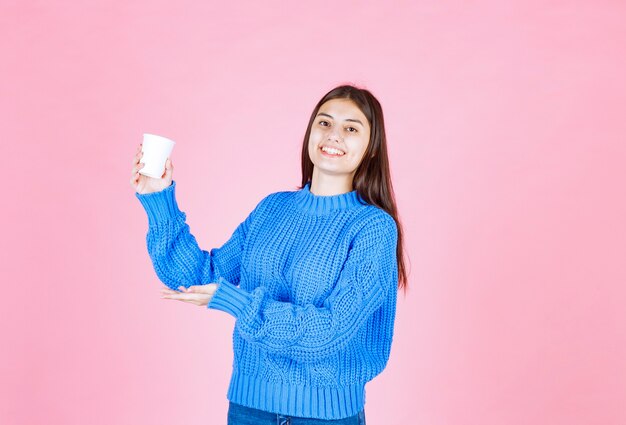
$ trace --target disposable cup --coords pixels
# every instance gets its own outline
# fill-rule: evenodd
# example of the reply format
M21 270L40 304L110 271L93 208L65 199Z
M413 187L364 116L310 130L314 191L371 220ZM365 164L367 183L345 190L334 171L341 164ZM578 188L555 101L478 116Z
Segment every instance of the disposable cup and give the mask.
M142 151L143 155L140 160L140 162L145 164L139 171L140 174L155 178L162 178L165 171L165 165L166 161L169 157L174 146L175 142L165 137L148 133L144 133L143 136Z

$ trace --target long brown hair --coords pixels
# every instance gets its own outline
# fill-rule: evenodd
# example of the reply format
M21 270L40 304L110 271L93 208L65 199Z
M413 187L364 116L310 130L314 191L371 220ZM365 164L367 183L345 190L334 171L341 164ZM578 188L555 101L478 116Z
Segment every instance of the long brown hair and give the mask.
M406 267L403 254L403 231L398 215L394 193L391 180L382 107L379 102L370 91L350 85L340 85L327 93L316 105L311 115L303 141L301 157L302 165L302 181L301 190L312 178L314 165L311 160L308 151L309 139L312 125L321 106L326 102L332 99L349 99L359 108L366 117L370 125L370 140L361 162L356 170L353 181L353 188L363 200L382 209L391 215L396 222L398 233L397 254L399 287L406 293L408 283Z

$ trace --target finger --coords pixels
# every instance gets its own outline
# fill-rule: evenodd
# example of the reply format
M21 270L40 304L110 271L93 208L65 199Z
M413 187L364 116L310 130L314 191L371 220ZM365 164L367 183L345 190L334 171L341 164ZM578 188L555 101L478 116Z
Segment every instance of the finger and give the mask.
M162 297L163 298L178 300L188 302L193 302L197 300L198 294L178 293L174 293L170 294L163 294Z
M168 172L169 174L168 164L168 160L166 160L165 167L163 174L161 176L162 179L167 179L169 177Z
M167 288L161 288L161 292L168 293L178 293L180 292Z
M139 176L140 176L138 172L134 174L133 175L131 178L131 184L135 189L138 185L139 183Z
M133 174L137 174L138 171L146 165L143 163L139 163L139 164L134 167L133 166L132 172Z
M133 165L137 165L142 157L143 157L143 152L139 152L134 156Z
M133 165L137 165L143 156L143 152L138 152L135 155L134 159L133 157Z
M138 183L139 177L140 176L139 172L138 172L141 167L141 166L137 167L133 167L133 168L131 171L131 184L135 185L136 184Z

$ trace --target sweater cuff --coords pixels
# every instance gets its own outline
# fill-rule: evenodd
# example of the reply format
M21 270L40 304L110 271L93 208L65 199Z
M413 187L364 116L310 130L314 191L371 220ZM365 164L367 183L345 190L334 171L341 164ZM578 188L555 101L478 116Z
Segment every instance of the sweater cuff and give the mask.
M148 216L149 225L153 225L162 222L175 218L181 214L176 200L175 193L176 182L172 181L171 185L160 191L143 194L136 192L135 194L144 208Z
M219 277L217 282L218 286L207 306L207 308L221 310L230 314L236 318L238 318L242 311L249 303L252 297L247 291L229 282L222 277Z

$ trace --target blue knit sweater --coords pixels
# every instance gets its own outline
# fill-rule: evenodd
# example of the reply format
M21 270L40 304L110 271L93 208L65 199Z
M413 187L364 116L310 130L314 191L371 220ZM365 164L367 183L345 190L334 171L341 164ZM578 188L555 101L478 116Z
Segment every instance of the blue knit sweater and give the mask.
M397 229L394 219L382 209L365 203L355 191L339 195L323 196L310 193L310 182L302 190L274 192L262 199L222 246L207 251L200 249L186 222L186 214L179 209L175 196L176 181L167 188L150 194L136 194L148 215L147 247L155 271L160 280L171 289L217 282L217 289L206 308L227 312L236 318L233 334L233 368L227 398L234 403L283 415L325 419L339 419L354 415L364 408L366 383L382 372L388 362L394 329L398 277L396 257Z

